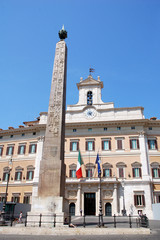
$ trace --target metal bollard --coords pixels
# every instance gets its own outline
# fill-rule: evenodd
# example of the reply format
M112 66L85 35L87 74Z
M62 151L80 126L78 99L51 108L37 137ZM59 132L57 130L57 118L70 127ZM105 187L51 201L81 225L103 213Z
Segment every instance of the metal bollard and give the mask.
M114 228L116 228L116 215L114 213Z
M39 227L41 227L42 215L41 213L40 216Z
M54 214L54 227L56 227L56 214Z
M83 227L85 228L86 225L85 220L85 215L84 213L83 220Z
M129 213L129 223L131 229L132 227L131 215Z
M25 223L25 227L27 227L27 214L26 212Z

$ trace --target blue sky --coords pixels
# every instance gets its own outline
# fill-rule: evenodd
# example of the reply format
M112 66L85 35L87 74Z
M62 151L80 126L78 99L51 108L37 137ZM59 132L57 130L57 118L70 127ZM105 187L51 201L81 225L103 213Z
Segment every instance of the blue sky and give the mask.
M66 41L68 48L67 81L67 104L76 104L78 101L78 92L76 84L80 79L80 77L86 78L89 74L89 67L95 68L93 76L96 80L98 75L104 83L104 88L102 91L102 100L105 102L114 102L116 107L122 107L143 106L145 109L144 113L146 118L154 116L160 118L160 110L159 106L160 98L160 0L82 0L80 1L72 0L0 0L0 27L1 31L0 44L0 108L1 112L0 123L0 128L6 129L10 126L17 127L24 121L29 121L38 117L40 112L47 111L48 107L55 49L56 42L59 42L58 33L63 24L68 32L68 37Z

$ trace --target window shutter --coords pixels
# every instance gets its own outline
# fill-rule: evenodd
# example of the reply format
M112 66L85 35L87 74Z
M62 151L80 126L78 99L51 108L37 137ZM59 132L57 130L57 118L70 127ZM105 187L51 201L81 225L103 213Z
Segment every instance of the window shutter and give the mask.
M158 175L160 179L160 169L158 169Z
M32 171L32 181L34 177L34 171Z
M15 173L15 180L17 180L17 177L18 173L16 171Z
M155 140L155 148L158 149L157 144L157 140Z
M150 140L148 140L148 147L150 150Z
M109 150L111 150L111 140L109 140Z
M130 139L130 149L132 149L132 139Z
M95 142L93 140L93 151L95 151Z
M9 147L7 147L6 154L7 156L9 152Z
M137 206L137 197L138 196L134 195L134 205Z
M14 146L13 145L11 155L13 155L14 150Z
M31 143L29 146L29 153L31 153Z
M144 207L145 205L145 199L143 194L142 196L142 203Z
M77 142L77 151L79 151L79 142Z
M142 176L142 172L140 167L139 169L139 174L141 178Z
M35 144L35 154L37 151L37 144Z
M103 169L103 177L105 177L105 169Z
M110 170L110 177L112 177L112 169L108 169Z
M72 177L72 170L69 170L69 177Z
M139 139L137 139L137 149L139 149Z
M3 173L3 181L5 181L5 173Z
M135 172L133 167L132 169L133 179L135 176Z
M152 167L151 171L152 169L152 176L154 179L154 169Z
M88 142L86 140L86 151L88 151Z
M28 181L29 177L29 171L27 171L27 175L26 178Z
M22 178L22 171L20 174L20 181Z
M15 201L14 200L13 196L11 199L11 202Z
M104 141L102 139L102 150L104 150Z
M22 146L18 146L18 154L20 154L20 147Z
M88 170L86 170L86 177L88 177Z
M3 154L3 147L1 148L1 152L0 156L4 155Z
M70 151L72 151L72 142L70 142Z
M24 145L24 155L26 151L26 145Z

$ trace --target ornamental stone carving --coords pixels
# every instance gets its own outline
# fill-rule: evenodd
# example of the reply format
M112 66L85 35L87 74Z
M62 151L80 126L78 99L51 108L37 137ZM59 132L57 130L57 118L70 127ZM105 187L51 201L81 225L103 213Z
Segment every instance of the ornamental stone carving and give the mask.
M77 191L68 191L68 198L76 198L77 196Z

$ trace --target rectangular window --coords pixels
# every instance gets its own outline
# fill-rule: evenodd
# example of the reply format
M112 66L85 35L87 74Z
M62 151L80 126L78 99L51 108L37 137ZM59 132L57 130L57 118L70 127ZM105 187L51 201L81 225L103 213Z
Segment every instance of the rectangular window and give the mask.
M123 168L119 168L119 178L124 178L124 169Z
M117 139L117 150L122 150L123 148L122 139Z
M0 150L0 156L2 156L3 152L3 147L1 145Z
M95 145L94 141L86 141L86 151L94 151L95 149Z
M11 200L12 202L19 203L20 201L20 196L13 196Z
M157 148L157 141L153 139L154 140L148 140L148 148L151 150L156 150Z
M77 129L73 129L73 132L77 132Z
M130 139L130 149L136 150L134 149L139 149L139 139Z
M131 126L131 129L134 130L135 128L135 126Z
M138 178L142 177L141 176L141 168L134 168L132 169L133 173L133 177Z
M92 177L92 169L87 169L86 172L86 177L90 177L88 178Z
M135 206L145 206L145 200L144 195L140 195L136 194L138 195L134 195L134 202Z
M22 155L26 153L25 152L26 146L24 145L20 145L18 148L18 154Z
M106 128L105 126L104 131L107 131L107 127Z
M117 130L121 130L121 127L117 127Z
M79 149L79 142L77 141L73 142L70 142L70 151L78 151Z
M70 170L70 177L72 178L76 178L76 170Z
M88 131L91 132L92 130L92 128L88 128Z
M24 196L23 203L26 204L30 204L30 197L32 196Z
M106 150L111 150L111 140L102 140L102 150L108 151Z
M29 153L32 153L30 154L36 153L37 145L38 144L30 144L29 149Z
M15 146L8 146L7 148L6 155L13 155L14 147Z
M15 181L21 181L22 177L22 172L20 171L18 172L16 172L15 175Z
M27 173L27 178L25 179L29 180L33 180L34 175L34 171L32 171L28 170Z
M112 175L112 170L110 169L104 169L103 174L104 177L111 177Z
M3 181L6 181L7 182L9 175L9 173L5 172L3 174Z
M155 178L160 178L160 169L156 168L152 168L152 177Z

